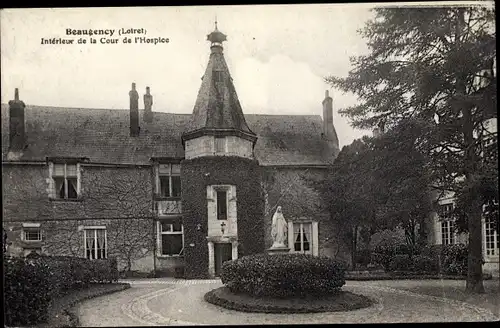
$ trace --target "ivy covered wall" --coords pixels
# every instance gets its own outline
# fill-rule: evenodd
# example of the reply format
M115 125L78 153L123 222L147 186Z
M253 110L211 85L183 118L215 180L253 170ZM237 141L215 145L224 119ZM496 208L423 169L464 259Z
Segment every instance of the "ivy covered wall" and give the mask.
M261 185L261 168L256 160L227 156L211 156L181 161L181 168L182 197L185 253L185 268L186 278L208 278L207 213L207 186L223 184L236 186L237 201L238 257L264 251L264 200ZM200 230L196 229L199 223Z

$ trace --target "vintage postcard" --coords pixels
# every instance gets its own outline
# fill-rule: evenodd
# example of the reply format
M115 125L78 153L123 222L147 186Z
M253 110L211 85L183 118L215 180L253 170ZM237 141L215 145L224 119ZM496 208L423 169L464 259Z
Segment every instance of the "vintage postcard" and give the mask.
M497 117L496 102L496 8L491 1L450 2L86 8L14 8L1 10L1 109L5 326L98 326L383 323L496 321L500 320Z

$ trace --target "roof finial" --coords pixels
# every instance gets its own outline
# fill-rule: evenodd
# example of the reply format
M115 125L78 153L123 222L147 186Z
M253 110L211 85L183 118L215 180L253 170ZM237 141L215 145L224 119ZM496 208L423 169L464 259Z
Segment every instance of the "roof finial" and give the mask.
M217 25L217 15L215 15L215 30L218 30Z

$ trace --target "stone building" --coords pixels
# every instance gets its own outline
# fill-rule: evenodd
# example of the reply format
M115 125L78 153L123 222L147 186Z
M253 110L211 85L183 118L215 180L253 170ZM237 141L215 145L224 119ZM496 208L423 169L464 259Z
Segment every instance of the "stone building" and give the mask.
M187 279L217 276L223 261L249 254L264 252L271 245L270 228L272 214L280 204L289 225L288 243L291 251L344 258L346 247L335 238L335 228L330 225L325 214L318 210L319 198L306 181L320 179L339 151L338 140L333 123L333 101L327 91L322 104L322 115L268 115L244 114L223 54L223 43L227 37L217 27L207 38L210 43L210 56L191 115L153 112L153 97L148 86L144 98L144 110L139 111L139 94L134 83L129 93L130 111L123 110L26 106L15 89L15 99L1 110L2 133L3 226L8 236L10 253L22 256L33 251L53 255L70 255L91 258L117 257L121 268L148 272L153 270L173 274L178 267L184 267Z

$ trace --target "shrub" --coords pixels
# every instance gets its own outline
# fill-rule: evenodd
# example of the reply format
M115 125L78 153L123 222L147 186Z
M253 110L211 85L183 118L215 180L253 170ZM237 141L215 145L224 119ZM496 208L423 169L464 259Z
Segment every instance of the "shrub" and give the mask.
M368 249L361 249L363 250L359 250L356 255L356 264L358 264L365 267L369 264L371 263L371 251Z
M438 269L438 267L436 261L432 258L428 256L422 255L417 255L413 257L412 256L413 266L413 270L418 273L437 273Z
M390 270L390 264L394 257L398 255L410 255L410 248L405 244L381 244L374 248L372 257L374 262L383 266L386 270Z
M414 271L414 264L412 260L409 256L410 255L395 255L391 260L389 264L388 269L390 271L398 271L409 272Z
M28 259L4 257L4 304L5 324L9 326L34 324L47 319L47 311L55 291L49 283L52 274L49 267L45 264L41 262Z
M118 280L118 273L116 260L112 259L100 260L91 260L83 258L54 256L33 256L26 258L4 258L4 269L5 273L4 290L6 305L5 313L7 325L23 325L37 323L46 320L47 309L51 301L56 297L61 296L78 287L84 287L91 283L113 282Z
M243 257L237 260L225 262L222 267L221 280L233 293L244 293L252 296L263 297L276 297L280 298L331 295L337 293L345 283L344 275L346 267L345 263L334 260L330 258L299 254L281 254L277 255L258 254Z
M465 244L456 244L454 245L447 245L443 246L441 254L441 269L444 273L452 275L467 275L467 266L468 250Z

